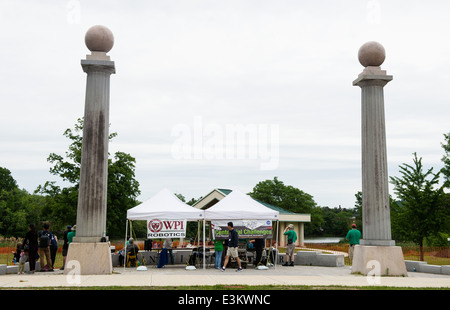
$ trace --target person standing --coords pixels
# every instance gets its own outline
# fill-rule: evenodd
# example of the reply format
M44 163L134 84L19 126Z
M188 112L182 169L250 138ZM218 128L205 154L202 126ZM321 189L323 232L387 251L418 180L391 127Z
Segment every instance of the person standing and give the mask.
M243 270L241 264L241 262L238 255L238 240L239 236L237 232L234 228L232 222L227 223L229 231L228 247L223 267L221 269L222 273L225 269L228 263L230 257L235 258L237 262L239 267L236 271L239 272Z
M67 256L68 250L68 240L67 236L69 232L70 232L72 228L71 225L67 225L66 230L65 232L64 230L63 241L62 253L63 259L63 265L61 269L62 270L64 270Z
M54 266L56 258L58 247L58 240L56 235L52 233L52 235L50 243L50 254L52 265L52 269L54 269Z
M262 256L263 251L265 247L265 239L261 238L256 238L256 239L249 241L254 244L255 252L256 256L253 265L254 263L255 267L258 267L261 262Z
M23 243L24 250L28 248L29 265L31 275L32 274L34 274L35 270L36 263L38 251L38 236L34 224L30 224L29 226L29 230L26 234Z
M18 274L23 274L24 272L24 268L25 264L28 260L28 248L24 249L22 247L19 261L19 265Z
M357 228L356 224L352 224L352 229L348 231L348 232L345 239L349 241L349 257L351 261L353 260L353 256L355 245L360 244L361 234L361 233Z
M294 226L293 224L289 224L285 229L283 234L287 236L286 253L286 260L284 264L281 266L294 266L294 265L295 243L297 239L297 235L295 231L294 230Z
M214 240L214 246L215 264L215 268L218 269L221 267L222 258L223 248L223 241L221 240Z
M74 236L76 236L76 226L75 224L67 234L68 244L70 247L70 243L72 242Z
M163 248L167 248L168 262L170 261L170 264L174 264L173 246L173 239L171 238L166 238L163 244Z
M137 244L134 243L134 239L133 238L129 238L128 243L126 246L126 266L133 265L131 266L137 267L138 263L138 259L137 256L140 250Z
M41 259L41 265L44 263L44 255L46 260L46 264L42 266L41 267L41 271L53 271L52 262L50 254L50 248L52 236L51 232L49 230L49 225L50 224L46 223L43 226L44 231L39 231L38 235L39 239L39 255Z

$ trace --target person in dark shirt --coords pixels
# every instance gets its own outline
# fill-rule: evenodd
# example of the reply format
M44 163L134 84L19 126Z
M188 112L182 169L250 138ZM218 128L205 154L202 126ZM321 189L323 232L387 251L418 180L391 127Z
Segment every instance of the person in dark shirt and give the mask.
M134 239L130 237L128 245L126 246L126 250L127 256L126 254L127 261L126 265L132 265L136 267L137 267L137 254L138 254L140 249L139 248L134 242Z
M29 230L26 234L24 239L23 244L24 249L28 248L29 261L30 273L34 274L35 270L35 267L37 258L38 250L38 235L35 228L34 224L30 224L29 226Z
M61 269L62 270L64 270L66 262L66 258L67 258L69 244L68 241L68 233L72 230L72 226L70 225L69 225L66 227L66 231L64 231L63 239L64 239L62 250L63 261L63 265Z
M50 252L50 248L52 236L51 232L49 230L49 224L44 222L43 226L43 230L38 232L39 242L39 253L41 265L41 271L53 271L52 262ZM44 259L45 258L46 263L44 266Z
M243 270L241 266L241 262L238 255L238 240L239 236L237 232L234 228L232 221L227 223L229 231L228 247L223 267L222 266L221 271L225 271L225 269L228 263L230 257L235 258L237 262L239 267L236 271L238 272Z
M257 266L261 263L262 255L265 245L265 239L261 238L256 238L256 239L249 241L254 245L256 256L253 264L256 266Z

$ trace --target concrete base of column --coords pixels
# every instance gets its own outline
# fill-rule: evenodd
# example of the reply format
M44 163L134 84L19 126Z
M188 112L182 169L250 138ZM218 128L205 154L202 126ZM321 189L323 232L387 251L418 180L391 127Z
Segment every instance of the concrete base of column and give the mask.
M77 275L95 275L112 274L112 261L111 257L110 242L83 243L71 242L69 247L64 274Z
M365 239L361 239L360 241L360 245L371 246L395 246L395 240L383 240Z
M383 276L408 276L401 247L395 246L374 246L356 245L353 256L352 267L352 273L359 273L364 275Z
M109 237L108 236L102 237L80 237L74 236L73 238L73 242L78 243L93 243L102 242L102 238L105 238L106 241L104 242L108 242L109 241Z

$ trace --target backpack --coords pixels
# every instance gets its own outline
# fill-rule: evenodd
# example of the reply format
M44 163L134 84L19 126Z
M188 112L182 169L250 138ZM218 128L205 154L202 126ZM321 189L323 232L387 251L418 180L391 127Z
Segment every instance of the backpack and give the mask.
M44 231L40 234L39 239L39 247L44 248L49 246L50 244L50 239L49 232L45 231Z

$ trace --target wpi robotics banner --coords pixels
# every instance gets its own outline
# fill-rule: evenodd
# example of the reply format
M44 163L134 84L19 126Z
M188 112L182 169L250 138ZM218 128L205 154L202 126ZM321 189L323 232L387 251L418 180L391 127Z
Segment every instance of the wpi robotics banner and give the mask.
M186 220L166 220L152 219L147 221L147 230L149 239L154 238L186 238Z

